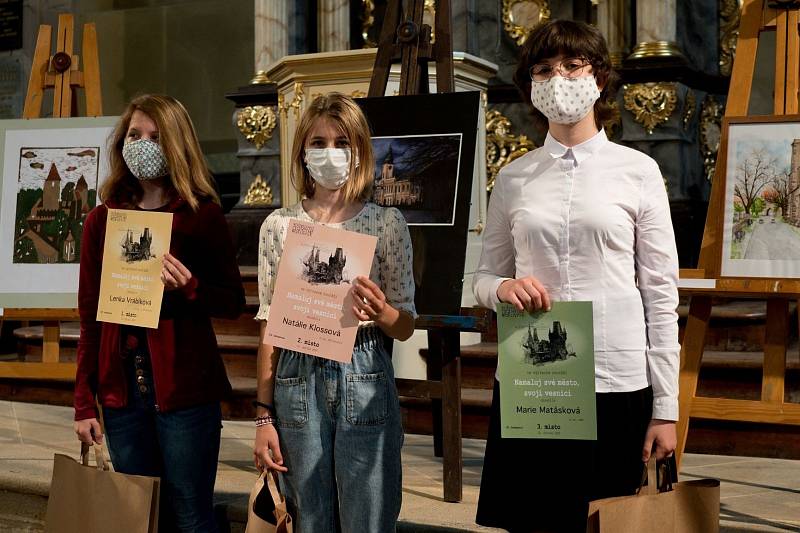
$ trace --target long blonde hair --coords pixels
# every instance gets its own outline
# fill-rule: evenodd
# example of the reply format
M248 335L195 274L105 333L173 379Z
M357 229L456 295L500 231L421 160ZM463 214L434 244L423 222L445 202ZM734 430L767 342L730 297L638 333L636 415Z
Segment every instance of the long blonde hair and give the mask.
M305 145L316 120L321 117L329 118L338 126L349 141L353 155L350 165L350 177L343 187L342 192L346 201L367 201L371 198L374 179L374 159L368 122L360 108L352 98L337 92L316 97L302 116L295 132L291 157L291 181L298 193L308 198L313 197L316 184L306 168L304 159Z
M134 207L141 198L143 192L138 179L131 173L122 156L122 150L133 113L138 110L145 114L156 123L159 134L159 143L167 160L170 184L185 201L197 212L201 199L209 199L215 203L221 204L202 153L194 127L184 106L176 99L167 95L147 94L135 98L129 103L116 126L109 143L110 174L100 188L99 194L103 201L112 200L128 208Z

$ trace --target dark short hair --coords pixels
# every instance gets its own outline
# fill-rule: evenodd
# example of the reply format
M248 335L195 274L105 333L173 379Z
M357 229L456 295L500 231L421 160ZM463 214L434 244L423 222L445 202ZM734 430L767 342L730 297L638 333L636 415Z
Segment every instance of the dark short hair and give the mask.
M582 22L567 20L553 20L538 26L532 30L522 47L514 77L514 82L522 94L524 102L531 103L530 97L532 81L528 70L534 65L548 59L559 55L585 58L591 63L593 71L599 85L604 85L599 98L594 106L596 124L599 128L614 116L615 112L613 108L614 98L619 77L612 67L609 53L605 39L597 28ZM547 119L539 110L532 108L535 122L546 130L548 124Z

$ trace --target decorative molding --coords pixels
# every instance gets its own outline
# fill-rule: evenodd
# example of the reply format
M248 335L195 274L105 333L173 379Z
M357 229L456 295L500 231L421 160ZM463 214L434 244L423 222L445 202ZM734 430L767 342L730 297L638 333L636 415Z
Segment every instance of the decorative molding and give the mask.
M237 120L236 124L239 130L247 141L255 145L256 149L261 149L266 142L272 137L272 133L277 125L277 119L276 108L271 106L248 106L240 110L237 114Z
M685 100L684 106L683 119L683 127L684 131L686 131L695 113L696 107L696 96L694 92L691 88L688 88Z
M355 98L362 98L367 96L367 92L359 89L354 89L349 95L350 97ZM330 93L312 93L311 98L312 101L318 97Z
M672 82L650 82L637 84L627 84L623 86L625 109L633 113L635 121L641 124L650 135L657 126L667 121L674 111L677 103L677 84Z
M286 117L289 109L294 109L295 118L299 120L300 110L304 97L304 86L302 82L295 82L293 88L294 96L292 101L287 104L283 93L278 93L278 110L282 116Z
M533 142L524 135L515 136L512 132L513 128L510 120L497 110L488 110L486 114L486 141L487 191L491 192L494 186L495 180L501 168L528 152L535 147Z
M362 28L363 48L375 48L378 44L369 38L369 32L374 24L375 22L374 14L375 8L375 0L362 0L362 12L361 16Z
M669 41L654 41L652 42L642 42L638 43L631 54L627 59L633 61L660 58L684 58L684 56L675 42Z
M538 25L549 20L551 14L549 4L547 0L503 0L503 4L502 8L504 27L509 36L520 46L524 43L530 31Z
M603 128L605 129L607 137L611 138L615 137L622 127L622 119L618 101L614 101L609 104L613 114L607 121L603 123Z
M259 173L251 183L249 187L243 202L246 205L253 207L260 207L273 205L273 195L271 189L262 178L262 177Z
M719 58L720 74L727 76L731 75L734 56L738 39L741 14L742 0L719 0Z
M714 175L721 134L721 128L724 109L722 105L711 95L707 95L704 100L701 107L699 130L700 150L704 160L704 168L707 181L712 181Z
M262 70L258 70L255 74L253 78L251 79L250 84L256 85L267 84L271 83L266 74L266 71Z

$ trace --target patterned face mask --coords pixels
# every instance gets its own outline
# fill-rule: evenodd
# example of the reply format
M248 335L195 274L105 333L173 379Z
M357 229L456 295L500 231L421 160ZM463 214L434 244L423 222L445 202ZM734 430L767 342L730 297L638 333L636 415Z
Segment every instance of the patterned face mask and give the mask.
M531 82L531 101L534 106L551 121L558 124L575 124L588 115L594 104L601 95L594 76L587 76L575 78L565 78L556 74L545 82Z
M133 175L140 180L149 180L162 177L168 175L168 167L166 159L160 146L158 143L148 139L141 139L128 142L123 146L122 155L124 160Z

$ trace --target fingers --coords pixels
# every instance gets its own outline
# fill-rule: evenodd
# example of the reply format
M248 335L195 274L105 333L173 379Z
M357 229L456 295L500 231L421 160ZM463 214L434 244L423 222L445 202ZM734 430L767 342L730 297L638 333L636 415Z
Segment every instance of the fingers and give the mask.
M384 312L386 302L384 294L376 284L364 276L359 276L354 281L352 288L352 294L354 305L354 311L357 317L361 320L375 320Z
M163 266L162 271L162 278L166 281L174 280L175 289L185 286L191 278L191 273L185 266L172 256L169 254L165 254L162 262Z
M102 445L104 436L101 428L99 423L96 419L92 419L90 422L92 440L98 444Z
M531 311L536 311L540 309L547 311L551 310L551 301L548 293L544 286L535 278L531 276L528 277L505 281L498 290L498 296L500 300L514 305L517 310L522 311L526 310Z
M649 428L646 434L645 439L642 450L642 462L649 462L655 438L653 433Z
M170 272L166 268L162 268L161 274L161 278L162 282L167 290L175 289L179 287L178 282Z
M91 445L95 443L99 444L103 444L103 434L99 422L95 419L91 419L87 420L83 420L79 421L74 424L74 430L80 442L81 442Z
M259 471L263 471L265 468L282 472L288 472L288 468L283 465L283 459L279 452L276 454L274 450L271 457L270 451L267 447L263 447L260 451L256 453L255 462Z
M540 307L547 311L551 310L551 303L549 295L546 289L539 280L533 277L529 277L532 287L537 291L540 297Z

